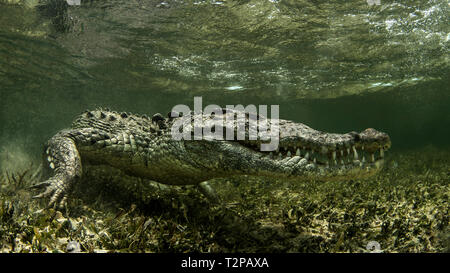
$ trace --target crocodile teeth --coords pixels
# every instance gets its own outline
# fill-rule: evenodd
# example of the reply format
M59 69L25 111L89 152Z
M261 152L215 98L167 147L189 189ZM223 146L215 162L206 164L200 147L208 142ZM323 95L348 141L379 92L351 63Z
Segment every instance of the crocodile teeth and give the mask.
M358 159L358 154L356 150L355 146L352 147L354 155L354 159Z
M362 145L361 149L364 150L364 145Z
M340 152L342 158L344 155L344 151L342 150Z
M344 165L345 164L343 159L341 159L341 164Z
M317 162L315 157L313 161L315 165Z
M49 165L52 170L53 168L54 170L55 166L53 162L52 161Z
M289 150L287 153L288 158L289 157L291 157L291 152Z
M362 161L364 164L365 160L365 156L363 156Z
M374 162L375 160L374 154L371 154L371 161Z
M384 158L384 150L382 149L380 149L380 157L383 158Z
M300 156L300 150L298 147L296 151L296 156Z
M335 159L336 161L336 151L333 151L332 156L334 161Z
M306 159L310 158L309 157L309 152L306 152L305 156L303 157Z
M133 147L136 146L136 143L133 135L130 135L130 143Z
M347 148L347 155L351 154L350 153L350 148Z

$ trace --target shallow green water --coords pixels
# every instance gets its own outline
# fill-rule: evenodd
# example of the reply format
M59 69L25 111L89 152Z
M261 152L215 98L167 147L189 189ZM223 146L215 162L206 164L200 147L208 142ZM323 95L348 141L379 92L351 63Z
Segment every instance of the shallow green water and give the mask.
M0 88L2 105L0 115L1 139L4 146L12 140L22 142L29 151L37 152L39 144L58 130L68 125L74 116L83 110L97 106L140 113L168 112L177 103L193 104L193 95L203 96L204 104L280 104L280 117L306 123L316 129L339 132L373 127L390 133L395 148L433 144L446 146L450 127L448 50L449 46L448 7L446 1L407 1L381 1L381 5L370 5L365 1L338 1L332 3L309 1L82 1L81 6L67 6L64 1L3 1L0 5Z
M14 217L0 229L1 240L8 242L8 231L15 236L25 228L18 223L37 207L25 208L28 199L18 196L11 188L17 189L10 174L27 167L31 160L39 158L43 142L61 129L69 126L74 116L85 110L99 106L121 111L151 114L169 112L173 106L181 103L193 106L193 96L203 96L203 104L280 105L280 117L304 123L316 129L340 133L372 127L390 134L395 158L381 177L375 178L362 188L355 184L347 188L337 184L318 184L319 189L311 188L306 184L266 191L264 184L247 184L240 186L248 198L239 209L248 216L254 228L261 232L258 219L267 217L265 225L276 230L278 223L285 223L286 243L291 241L291 233L317 235L316 229L303 219L292 220L290 206L296 202L325 203L308 216L320 221L336 222L346 228L347 221L333 220L320 212L336 209L343 215L360 205L369 211L373 205L353 199L346 191L361 195L361 200L371 200L387 210L382 219L389 226L387 230L368 232L364 224L355 228L362 231L344 246L340 245L341 229L322 235L326 245L300 248L296 245L280 248L284 251L359 251L365 238L381 240L393 251L435 251L445 249L432 241L435 233L448 234L448 204L449 178L448 159L450 127L449 48L448 1L380 1L380 5L364 0L340 1L244 0L228 1L82 0L80 6L69 6L62 0L0 0L0 170L5 171L0 177L1 217L6 217L10 200L21 198ZM408 240L420 233L431 234L429 246L421 242L410 245L405 241L396 244L395 225L389 222L394 217L403 217L399 211L406 207L401 202L413 204L408 212L414 214L404 228L415 234L403 237ZM249 248L218 247L216 251L277 251L276 244L265 242L258 245L248 241ZM221 241L206 236L199 239L209 243L194 247L190 241L180 244L180 249L163 248L163 251L207 250ZM193 230L206 230L202 224L190 226L177 210L166 215L163 208L161 213L165 222L186 225ZM183 197L180 206L198 210L198 197L188 191L188 198ZM265 214L265 207L258 198L278 208L274 214ZM202 212L221 219L223 213L216 207L212 212L207 209ZM157 208L170 206L167 200L158 196L151 204L162 202ZM416 227L423 217L431 219L428 228ZM46 249L64 249L67 242L59 243ZM335 201L327 195L335 189L339 198ZM119 249L115 242L106 244L106 249ZM420 200L420 211L414 212L415 199ZM385 194L399 188L400 193L393 197ZM34 226L44 229L48 221L38 222ZM194 214L193 221L204 221L203 216ZM246 209L253 203L261 210ZM150 251L160 251L160 245L156 244ZM369 215L371 225L379 221ZM318 197L308 196L308 192L316 192ZM254 191L263 193L253 199ZM279 191L279 196L273 197L270 193ZM216 220L219 230L223 220ZM27 244L35 246L30 236ZM223 238L231 237L225 232Z

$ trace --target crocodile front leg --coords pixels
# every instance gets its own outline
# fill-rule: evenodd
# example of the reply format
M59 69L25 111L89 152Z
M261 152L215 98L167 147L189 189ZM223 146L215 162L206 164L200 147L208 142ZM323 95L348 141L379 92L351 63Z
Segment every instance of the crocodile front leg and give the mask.
M52 175L49 179L34 186L35 188L40 187L46 187L45 191L35 196L34 198L50 197L49 207L56 205L63 208L67 198L66 194L68 189L74 181L81 177L82 173L82 168L81 159L74 140L69 137L69 134L63 132L56 135L49 140L44 156L45 158L45 162L52 171Z

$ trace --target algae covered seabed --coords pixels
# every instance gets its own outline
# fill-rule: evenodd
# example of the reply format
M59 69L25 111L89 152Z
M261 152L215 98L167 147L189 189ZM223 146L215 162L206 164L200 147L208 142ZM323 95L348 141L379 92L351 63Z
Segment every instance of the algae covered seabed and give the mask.
M87 169L85 178L73 190L68 206L60 211L46 208L46 200L36 200L31 198L34 193L26 188L32 183L32 168L12 173L3 172L1 178L0 203L0 252L66 252L70 251L91 252L271 252L369 252L366 245L378 242L382 252L450 252L449 208L450 180L449 148L444 149L428 146L421 149L389 153L385 167L377 176L362 180L317 182L275 181L271 179L244 177L218 180L213 182L224 204L212 205L193 187L159 186L153 183L130 178L113 171L101 171L95 168Z
M79 5L71 5L64 0L0 0L0 252L356 252L449 252L450 235L448 210L450 163L449 66L448 1L397 1L393 0L373 1L356 0L336 1L285 0L281 1L244 0L232 1L175 1L81 0ZM73 118L84 110L102 107L139 114L167 113L177 104L192 105L195 96L202 96L204 105L280 105L280 118L302 123L322 131L344 133L371 127L390 134L393 151L387 153L386 167L376 176L365 180L320 182L316 181L277 181L273 179L244 177L218 180L213 183L224 203L219 205L211 204L192 186L181 187L165 186L125 176L117 170L85 168L86 175L74 188L66 208L58 211L46 207L48 200L31 199L38 192L28 187L40 181L33 177L39 163L38 157L43 143L58 131L69 126Z

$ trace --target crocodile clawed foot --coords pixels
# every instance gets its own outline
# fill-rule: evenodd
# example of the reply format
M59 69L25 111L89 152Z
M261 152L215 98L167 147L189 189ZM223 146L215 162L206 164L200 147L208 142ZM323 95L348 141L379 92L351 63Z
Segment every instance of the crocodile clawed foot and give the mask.
M46 181L45 181L29 186L28 189L39 189L47 187L52 183L48 181L48 180Z
M45 191L35 196L33 196L33 198L38 199L43 198L50 197L50 200L48 204L48 207L60 208L63 208L67 202L66 189L60 181L54 180L49 179L49 180L39 183L30 187L31 188L39 188L46 187Z

